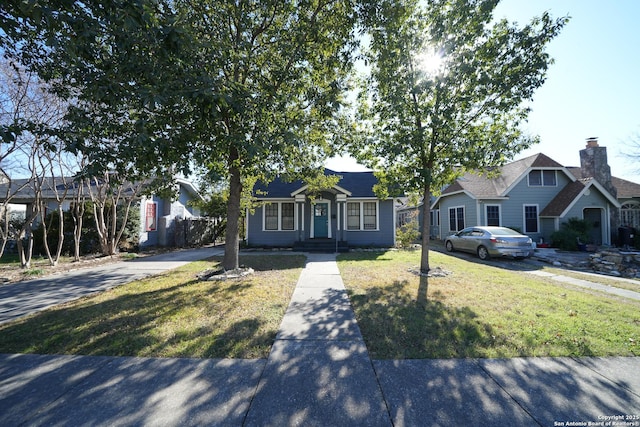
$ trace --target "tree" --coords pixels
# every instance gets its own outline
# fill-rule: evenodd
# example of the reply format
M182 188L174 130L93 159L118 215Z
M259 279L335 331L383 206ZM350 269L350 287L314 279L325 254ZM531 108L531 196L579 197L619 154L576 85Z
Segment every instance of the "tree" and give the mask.
M536 138L525 136L519 127L529 112L526 102L532 99L534 91L544 83L546 70L552 61L545 51L546 46L560 31L567 19L554 20L546 13L522 28L503 20L494 23L492 13L499 0L433 0L422 3L411 0L372 6L364 16L364 24L370 38L370 46L365 56L372 69L360 95L360 116L370 129L362 146L351 147L354 155L377 169L381 184L377 190L382 195L391 191L418 192L423 200L422 250L420 269L424 276L429 270L429 210L431 196L466 170L485 169L503 164L517 153L536 142Z
M621 154L627 159L629 164L633 165L634 167L633 171L636 173L640 173L640 168L638 166L640 159L640 131L636 131L627 139L627 143L625 148L625 152Z
M117 253L119 244L126 229L129 216L133 202L141 193L142 182L130 183L124 181L115 173L106 172L102 177L94 177L86 179L88 192L92 202L94 218L102 255L113 255ZM123 213L119 218L118 213L122 209Z
M55 19L36 19L35 12L17 5L10 10L12 19L5 19L8 37L27 41L18 46L18 54L44 77L58 81L58 94L74 98L74 106L67 116L71 150L88 155L93 175L112 169L132 181L142 176L168 177L177 172L189 173L194 164L204 167L208 173L228 180L229 188L224 269L237 269L241 196L244 186L258 178L267 180L276 173L299 171L310 165L317 166L330 148L331 138L336 135L337 117L352 62L355 16L354 3L349 0L274 0L249 1L141 0L137 2L87 0L81 3L49 0L49 7L37 11L41 15L55 9Z
M0 64L0 82L4 91L0 94L0 125L13 131L4 134L0 152L0 172L6 182L2 210L8 213L8 206L18 192L26 188L31 190L35 200L19 233L18 244L23 267L29 267L31 258L32 236L31 227L39 215L44 223L46 207L42 195L43 191L52 191L57 198L57 209L61 212L66 190L58 188L55 181L46 175L63 165L63 156L60 142L48 130L59 125L66 106L56 97L51 94L46 84L40 80L34 72L27 70L19 64L3 58ZM56 256L52 255L46 243L46 227L44 227L46 252L52 265L56 264L60 255L61 245L57 248ZM28 175L29 179L22 185L12 185L14 177ZM3 240L2 253L8 237L7 228L8 222L5 218L2 236ZM23 238L27 238L27 245L23 246ZM60 234L62 230L60 222Z

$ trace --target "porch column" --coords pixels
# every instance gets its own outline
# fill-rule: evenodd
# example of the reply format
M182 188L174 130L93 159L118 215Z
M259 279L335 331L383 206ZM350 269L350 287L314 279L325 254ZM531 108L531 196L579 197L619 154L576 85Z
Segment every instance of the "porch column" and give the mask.
M304 204L306 200L306 196L303 194L295 194L295 202L297 217L297 221L296 228L298 237L297 241L304 241Z
M346 225L345 216L346 215L345 208L347 195L343 194L337 194L336 197L337 222L336 229L338 230L336 238L337 241L344 241L344 230Z

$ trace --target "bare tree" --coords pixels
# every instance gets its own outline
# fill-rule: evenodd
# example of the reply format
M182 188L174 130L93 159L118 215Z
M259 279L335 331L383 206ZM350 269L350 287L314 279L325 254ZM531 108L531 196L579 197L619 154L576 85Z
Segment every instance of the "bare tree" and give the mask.
M51 184L46 174L62 166L63 148L51 131L60 125L66 108L60 99L51 94L47 85L38 79L36 74L25 69L18 64L4 59L0 68L0 74L6 90L1 99L2 109L2 127L5 131L5 139L9 140L7 146L3 145L0 160L0 164L4 178L7 182L3 201L5 213L15 195L27 189L33 198L33 202L27 212L26 220L18 234L17 242L22 266L29 268L31 260L33 247L33 238L32 229L39 215L45 227L45 247L51 263L56 264L61 250L59 247L56 258L51 256L47 243L45 215L46 209L43 191L54 191L60 211L64 201L55 184ZM27 176L26 180L22 179L22 185L11 185L14 176ZM8 228L3 227L3 249L8 237ZM25 246L22 239L27 239Z
M0 58L0 85L3 89L0 93L0 125L3 131L2 140L0 147L0 188L2 188L0 206L1 219L0 234L0 257L4 252L8 241L11 236L10 219L10 206L15 195L24 189L26 182L18 184L14 183L11 177L14 171L20 172L22 166L18 156L22 151L21 146L25 141L20 137L21 131L26 125L24 115L24 106L28 98L29 84L24 82L24 77L17 66L4 58Z
M621 155L623 157L634 167L633 171L640 174L640 166L638 166L640 163L640 130L632 134L628 140L628 145L626 145L624 151Z
M132 203L138 197L143 184L142 182L132 183L120 180L117 174L112 172L107 172L100 178L94 177L89 180L88 190L93 204L93 211L101 249L102 255L113 255L117 253L117 248L126 227L127 222ZM117 210L123 208L124 212L122 220L118 223Z

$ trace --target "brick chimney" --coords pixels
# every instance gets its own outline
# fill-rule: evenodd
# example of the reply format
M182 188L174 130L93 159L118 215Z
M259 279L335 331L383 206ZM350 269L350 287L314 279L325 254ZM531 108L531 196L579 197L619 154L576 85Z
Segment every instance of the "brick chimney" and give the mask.
M587 139L586 149L580 150L580 155L581 173L583 178L588 178L593 177L606 189L610 192L613 197L617 199L617 190L613 185L611 179L611 170L608 164L607 152L606 147L599 146L597 137L592 137Z

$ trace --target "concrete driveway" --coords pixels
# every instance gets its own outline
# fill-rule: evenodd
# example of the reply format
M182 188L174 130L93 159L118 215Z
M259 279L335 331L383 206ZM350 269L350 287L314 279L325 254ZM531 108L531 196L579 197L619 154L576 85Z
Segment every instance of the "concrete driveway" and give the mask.
M41 278L4 285L0 285L0 324L66 302L149 276L159 274L165 271L179 267L193 261L204 259L216 255L222 255L225 250L221 247L207 247L194 249L182 250L94 267L50 275Z

